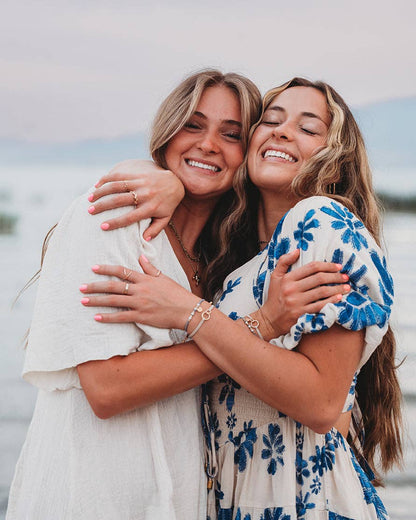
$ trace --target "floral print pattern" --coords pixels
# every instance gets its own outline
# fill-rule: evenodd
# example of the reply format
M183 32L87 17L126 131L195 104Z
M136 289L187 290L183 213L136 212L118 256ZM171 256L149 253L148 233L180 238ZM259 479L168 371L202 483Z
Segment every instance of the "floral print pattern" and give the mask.
M209 407L208 420L204 414L203 427L207 434L208 459L216 461L214 488L209 494L208 518L224 520L317 520L325 517L334 520L388 520L388 515L370 480L372 470L359 464L345 439L334 429L324 434L318 434L257 399L227 375L223 374L204 387L204 404ZM349 275L351 290L340 302L326 305L319 313L302 315L287 335L271 340L278 347L291 349L296 347L304 335L325 330L335 323L352 330L366 329L365 344L361 365L365 362L380 342L386 330L394 294L393 285L384 256L364 226L349 210L333 200L323 197L312 197L301 202L286 214L277 227L267 248L249 262L235 271L224 283L225 288L219 302L219 309L234 319L249 313L261 306L267 296L270 274L281 255L296 248L301 250L299 266L316 259L342 263L342 271ZM351 383L343 411L353 410L358 370Z

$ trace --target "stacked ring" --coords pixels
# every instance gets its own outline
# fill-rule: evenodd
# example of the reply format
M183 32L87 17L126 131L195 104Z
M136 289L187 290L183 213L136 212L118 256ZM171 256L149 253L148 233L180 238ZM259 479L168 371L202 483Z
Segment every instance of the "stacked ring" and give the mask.
M134 191L130 191L130 193L131 193L133 197L134 204L137 208L138 204L138 199L136 193Z

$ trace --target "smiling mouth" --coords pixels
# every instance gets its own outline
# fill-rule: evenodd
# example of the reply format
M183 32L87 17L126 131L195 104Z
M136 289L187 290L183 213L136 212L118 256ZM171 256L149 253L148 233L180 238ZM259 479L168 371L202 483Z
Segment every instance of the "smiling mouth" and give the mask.
M216 173L222 171L220 170L222 169L215 165L212 165L198 161L187 159L184 161L190 166L195 167L214 172Z
M268 149L263 153L263 157L265 158L272 157L276 157L281 158L289 162L297 162L297 159L290 155L286 153L272 149Z

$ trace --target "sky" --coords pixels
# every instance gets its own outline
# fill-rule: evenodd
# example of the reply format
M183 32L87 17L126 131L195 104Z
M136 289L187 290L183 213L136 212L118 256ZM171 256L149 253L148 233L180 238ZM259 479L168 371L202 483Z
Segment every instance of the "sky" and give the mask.
M99 138L110 138L146 131L159 104L172 88L191 72L207 67L239 72L251 78L263 92L296 75L325 80L335 87L353 107L392 98L416 96L416 2L412 0L213 0L201 2L194 0L52 0L0 0L0 139L15 139L33 142L68 142Z

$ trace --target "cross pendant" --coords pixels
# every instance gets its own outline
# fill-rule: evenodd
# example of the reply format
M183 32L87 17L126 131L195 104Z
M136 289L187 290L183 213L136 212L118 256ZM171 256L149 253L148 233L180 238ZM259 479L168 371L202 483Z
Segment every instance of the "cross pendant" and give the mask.
M195 282L196 286L198 286L201 280L201 279L198 272L195 272L194 276L192 278Z

